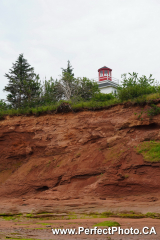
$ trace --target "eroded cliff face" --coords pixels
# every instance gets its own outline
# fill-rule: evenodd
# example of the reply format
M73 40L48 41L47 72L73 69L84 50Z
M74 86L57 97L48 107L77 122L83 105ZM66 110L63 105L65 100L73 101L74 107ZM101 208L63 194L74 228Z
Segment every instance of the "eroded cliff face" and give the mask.
M28 117L22 116L7 118L0 122L0 197L31 195L44 199L59 199L82 198L86 195L103 198L111 196L138 195L157 192L160 190L160 162L155 163L144 161L143 156L137 153L137 147L142 141L160 140L160 115L150 119L146 113L142 113L142 107L135 107L125 108L122 104L107 110L91 112L92 111L86 111L75 113L48 115L37 117L32 116ZM146 106L143 111L150 107Z

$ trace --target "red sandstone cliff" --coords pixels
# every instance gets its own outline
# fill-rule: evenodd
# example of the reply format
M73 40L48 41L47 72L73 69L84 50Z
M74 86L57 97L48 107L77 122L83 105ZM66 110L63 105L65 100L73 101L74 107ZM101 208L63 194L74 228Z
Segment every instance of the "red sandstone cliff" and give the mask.
M136 152L136 147L141 141L160 140L160 115L151 119L143 112L141 121L137 116L142 111L140 107L135 107L125 108L122 104L107 110L91 112L85 111L77 113L59 114L36 117L32 116L28 117L22 116L7 118L0 122L0 196L3 197L29 195L34 195L40 198L57 199L82 198L86 195L100 197L128 195L140 195L144 193L154 193L160 191L160 163L145 162L142 156ZM145 109L149 108L146 105Z

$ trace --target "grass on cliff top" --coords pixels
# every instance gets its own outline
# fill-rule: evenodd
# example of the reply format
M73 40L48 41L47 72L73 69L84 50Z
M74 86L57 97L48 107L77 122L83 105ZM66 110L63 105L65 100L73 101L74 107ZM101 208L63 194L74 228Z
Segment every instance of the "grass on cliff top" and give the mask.
M160 162L160 142L150 141L146 141L142 143L137 147L137 151L138 153L143 155L145 161L152 162Z
M3 117L9 115L9 116L28 115L34 115L38 116L42 114L47 114L55 113L57 109L63 101L61 101L61 102L55 104L44 106L39 106L35 108L30 108L16 109L12 109L4 110L0 109L0 119L3 119ZM120 101L116 98L114 98L114 99L103 102L93 101L94 100L88 101L82 101L75 103L74 103L70 101L64 101L65 102L70 104L72 110L75 111L79 111L83 109L94 110L103 108L120 103Z
M160 93L151 93L153 94L143 95L142 96L126 101L121 101L117 98L112 99L107 101L95 101L95 100L75 102L68 101L61 101L57 103L52 104L45 106L38 106L34 108L29 108L29 107L21 109L10 109L6 110L0 109L0 119L4 119L3 118L8 115L10 116L27 115L33 115L38 116L42 114L48 114L55 113L57 109L60 105L63 102L69 103L71 107L72 110L76 112L76 111L80 111L84 109L89 110L96 110L101 109L114 105L122 103L130 102L128 103L132 104L136 104L140 105L148 103L154 103L155 101L156 100L160 98Z

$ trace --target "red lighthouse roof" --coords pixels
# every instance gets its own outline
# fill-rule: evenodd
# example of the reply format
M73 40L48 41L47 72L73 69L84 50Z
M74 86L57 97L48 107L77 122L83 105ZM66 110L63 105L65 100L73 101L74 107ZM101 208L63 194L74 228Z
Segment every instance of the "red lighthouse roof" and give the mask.
M100 70L104 70L107 69L112 71L112 69L106 66L101 67L103 68L98 69L98 73Z

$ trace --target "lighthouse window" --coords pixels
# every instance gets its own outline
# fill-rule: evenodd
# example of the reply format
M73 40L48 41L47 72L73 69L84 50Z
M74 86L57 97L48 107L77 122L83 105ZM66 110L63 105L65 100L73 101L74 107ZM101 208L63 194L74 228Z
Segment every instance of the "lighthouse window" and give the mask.
M107 76L107 70L104 71L104 76Z
M100 75L102 78L103 74L103 71L100 71Z

